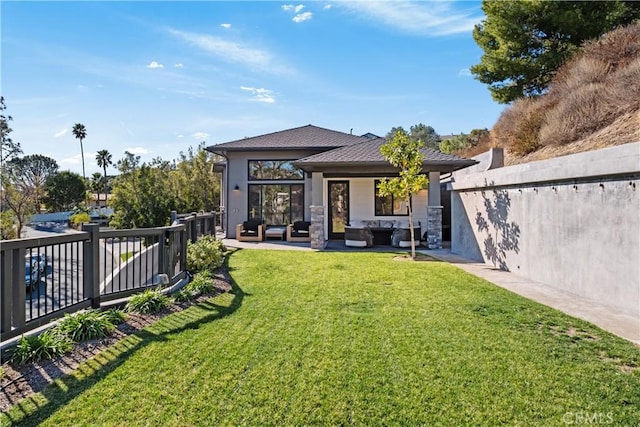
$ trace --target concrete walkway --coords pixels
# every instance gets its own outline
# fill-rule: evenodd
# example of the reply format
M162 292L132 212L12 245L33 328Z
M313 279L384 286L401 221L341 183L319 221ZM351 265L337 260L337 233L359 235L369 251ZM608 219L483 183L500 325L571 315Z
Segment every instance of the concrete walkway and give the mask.
M484 279L496 285L522 296L553 308L575 317L585 320L605 330L630 341L640 346L640 318L619 312L612 308L599 303L553 287L521 277L513 273L499 270L490 265L470 260L451 253L450 249L428 250L423 249L417 251L452 264L467 272ZM229 247L253 249L290 250L302 250L311 251L308 243L295 243L283 241L241 242L234 239L223 239L223 243Z
M502 271L484 263L480 263L452 254L448 248L438 250L424 250L418 251L440 260L448 262L470 273L515 293L573 316L587 321L605 330L630 341L640 346L640 318L621 313L612 308L565 291L560 290L547 285L524 278L510 272Z

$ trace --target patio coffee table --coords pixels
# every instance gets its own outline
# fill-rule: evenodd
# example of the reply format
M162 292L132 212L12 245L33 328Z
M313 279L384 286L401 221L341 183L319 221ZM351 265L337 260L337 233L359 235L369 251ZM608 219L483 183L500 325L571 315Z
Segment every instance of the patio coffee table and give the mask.
M272 238L277 238L281 240L285 240L286 231L286 227L270 227L266 229L265 234L265 240L271 237Z

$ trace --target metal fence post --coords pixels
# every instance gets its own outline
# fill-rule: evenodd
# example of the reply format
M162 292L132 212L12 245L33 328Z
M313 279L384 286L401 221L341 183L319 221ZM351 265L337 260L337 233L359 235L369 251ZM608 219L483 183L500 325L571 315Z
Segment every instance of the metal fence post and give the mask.
M82 230L89 233L90 240L83 243L83 277L84 297L90 299L92 308L96 309L100 307L99 258L99 248L100 244L99 231L99 224L88 223L90 224L83 224Z
M191 216L192 215L193 219L190 224L191 224L190 237L190 238L193 244L194 243L198 240L198 222L197 224L198 219L197 214L196 212L192 212Z
M159 240L159 267L158 265L159 274L167 274L169 273L167 265L169 248L169 237L170 231L166 229Z
M186 229L180 231L180 237L181 235L180 242L181 247L180 250L180 272L185 271L186 273L187 267L187 236L188 230Z
M25 263L24 261L26 253L25 248L20 248L12 250L12 267L13 273L11 282L13 302L12 315L12 321L13 327L20 328L24 327L26 320L25 306L26 296L26 287L24 282L25 274Z
M177 212L178 211L172 210L171 212L170 221L170 225L174 225L174 224L178 217Z
M0 281L1 285L0 298L1 308L0 317L0 331L3 333L11 331L13 303L12 290L14 282L13 276L17 276L17 273L14 268L5 268L13 265L13 250L8 250L1 253L1 265L6 266L2 270ZM24 307L24 303L15 307Z

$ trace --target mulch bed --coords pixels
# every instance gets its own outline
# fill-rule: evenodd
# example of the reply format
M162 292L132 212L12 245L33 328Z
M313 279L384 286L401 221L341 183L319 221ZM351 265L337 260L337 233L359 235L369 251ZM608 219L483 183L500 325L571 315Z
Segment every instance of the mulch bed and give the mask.
M215 288L214 292L199 297L189 302L174 303L169 307L160 312L153 314L142 314L128 313L126 321L118 325L112 334L105 338L76 343L72 351L62 356L49 360L21 365L12 365L7 362L2 364L4 374L0 380L0 411L4 412L13 405L30 396L41 391L49 384L55 380L74 371L79 365L130 335L135 333L165 317L173 313L178 312L223 293L231 290L231 281L227 272L221 269L213 277Z

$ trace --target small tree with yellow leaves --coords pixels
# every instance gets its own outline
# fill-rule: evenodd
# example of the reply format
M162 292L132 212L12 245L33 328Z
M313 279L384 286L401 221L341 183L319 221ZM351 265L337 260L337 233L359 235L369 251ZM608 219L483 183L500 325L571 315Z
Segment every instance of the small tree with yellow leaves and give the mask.
M416 256L413 215L411 201L412 195L417 193L426 187L428 180L426 175L422 173L422 164L424 160L424 155L420 150L424 147L424 143L419 140L412 140L404 130L398 130L390 141L381 146L380 150L382 155L395 167L399 169L399 176L391 179L386 178L382 179L378 185L378 194L383 197L391 195L395 198L402 199L407 203L409 216L409 221L411 240L411 257L415 260Z

